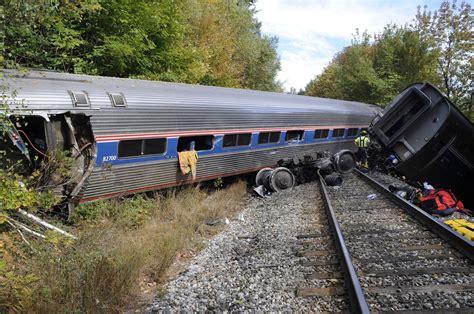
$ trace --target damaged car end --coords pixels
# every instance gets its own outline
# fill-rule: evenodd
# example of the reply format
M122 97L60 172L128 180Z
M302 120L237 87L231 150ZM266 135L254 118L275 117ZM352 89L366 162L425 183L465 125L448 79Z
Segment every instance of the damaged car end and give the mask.
M369 129L369 133L373 142L371 156L374 160L373 164L377 164L388 171L393 172L405 177L412 182L428 182L437 187L451 190L470 208L474 208L474 196L472 192L472 185L474 181L474 126L446 96L432 85L419 83L410 86L394 99L380 115L375 118Z
M40 113L19 107L15 101L7 101L1 113L3 117L0 138L0 165L3 169L14 168L17 173L26 178L33 178L31 187L40 192L52 192L59 201L57 207L69 217L72 210L79 201L81 189L92 171L95 159L96 149L89 119L86 115L68 112Z

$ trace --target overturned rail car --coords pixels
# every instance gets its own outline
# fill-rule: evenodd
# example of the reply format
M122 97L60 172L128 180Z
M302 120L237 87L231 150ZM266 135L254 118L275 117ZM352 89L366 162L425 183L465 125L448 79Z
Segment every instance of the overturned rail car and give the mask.
M409 86L387 106L387 108L374 119L369 130L372 139L376 140L382 146L378 154L390 159L390 165L395 171L413 181L427 181L436 187L451 189L468 208L474 209L474 126L445 95L432 85L419 83Z
M45 176L44 181L69 204L69 212L78 203L139 192L257 171L263 168L274 166L281 159L327 152L334 154L343 149L355 150L354 138L367 126L380 109L374 106L353 102L248 90L160 82L35 71L23 73L4 71L3 82L16 97L9 102L9 116L19 122L9 136L18 149L17 154L26 158L29 170L37 169L53 150L67 151L75 160L72 176L66 180L55 180L55 174ZM181 174L178 163L178 153L189 148L192 142L199 156L196 178Z

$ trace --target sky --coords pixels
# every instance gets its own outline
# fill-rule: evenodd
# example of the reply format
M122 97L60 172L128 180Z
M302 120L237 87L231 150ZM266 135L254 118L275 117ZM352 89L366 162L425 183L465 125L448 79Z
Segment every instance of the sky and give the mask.
M428 10L433 11L438 9L443 0L285 0L258 0L256 4L257 18L262 24L262 30L264 34L275 36L279 38L278 51L281 63L281 70L276 78L281 81L286 91L293 87L297 90L305 87L307 83L323 70L333 58L334 54L350 44L354 33L359 29L362 33L365 29L371 34L382 30L385 25L392 23L403 25L410 22L415 17L418 4L422 7L427 5Z

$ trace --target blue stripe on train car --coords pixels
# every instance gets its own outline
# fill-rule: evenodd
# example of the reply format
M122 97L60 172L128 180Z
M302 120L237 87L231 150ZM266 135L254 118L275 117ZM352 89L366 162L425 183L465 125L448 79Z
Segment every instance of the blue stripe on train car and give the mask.
M220 154L232 152L244 152L253 150L274 148L315 143L321 143L345 141L354 137L347 136L348 129L346 129L343 137L333 138L332 134L334 130L330 130L328 138L314 139L314 130L305 131L304 135L302 140L285 142L286 131L281 131L280 141L276 143L258 144L258 140L259 132L252 133L251 145L242 146L228 147L224 148L222 145L223 139L223 135L215 135L213 149L198 151L199 156L204 156L214 154ZM178 155L177 151L178 137L167 138L167 144L166 153L159 155L141 156L122 158L118 158L118 145L119 141L101 142L97 143L97 153L96 166L101 168L104 164L111 165L121 165L173 159L177 159Z

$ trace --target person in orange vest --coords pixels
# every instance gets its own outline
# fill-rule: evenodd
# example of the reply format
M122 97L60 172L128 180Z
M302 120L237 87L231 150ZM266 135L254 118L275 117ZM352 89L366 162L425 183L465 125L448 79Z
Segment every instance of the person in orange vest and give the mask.
M358 148L357 154L356 155L358 164L368 168L368 161L367 163L368 157L368 148L370 143L370 139L367 135L367 131L363 130L362 130L360 134L360 136L355 139L355 143Z

